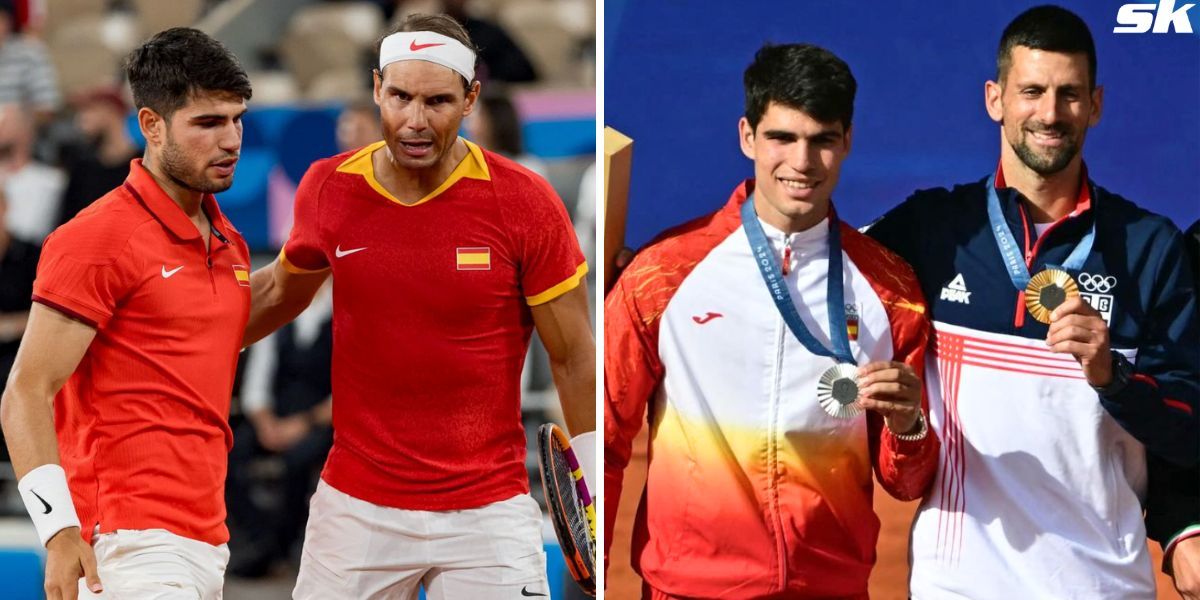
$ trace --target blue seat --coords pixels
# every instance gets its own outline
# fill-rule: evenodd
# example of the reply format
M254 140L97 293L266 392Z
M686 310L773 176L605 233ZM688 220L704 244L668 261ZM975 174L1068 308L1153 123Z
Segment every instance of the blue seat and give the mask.
M288 119L275 146L275 150L284 171L293 182L299 182L309 167L314 161L338 154L336 139L336 126L339 108L317 108L298 111Z
M281 136L288 123L301 109L289 106L271 106L259 108L255 107L250 108L244 118L243 137L243 148L251 148L273 149L277 147Z
M522 131L525 148L531 154L544 158L559 158L594 154L596 146L596 122L594 118L533 121L524 124Z

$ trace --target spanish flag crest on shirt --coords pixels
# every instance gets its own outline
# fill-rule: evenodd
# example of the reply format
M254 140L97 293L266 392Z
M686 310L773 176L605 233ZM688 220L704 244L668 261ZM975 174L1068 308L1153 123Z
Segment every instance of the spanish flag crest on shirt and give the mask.
M456 261L458 270L491 270L491 248L486 247L460 247L456 248Z

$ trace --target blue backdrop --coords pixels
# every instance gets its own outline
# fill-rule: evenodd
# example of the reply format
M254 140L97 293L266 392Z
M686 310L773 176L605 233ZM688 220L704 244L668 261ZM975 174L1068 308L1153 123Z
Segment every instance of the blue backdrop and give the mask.
M743 111L742 73L761 43L809 42L828 48L848 62L859 84L854 121L854 146L834 197L841 215L854 226L869 223L914 190L979 179L995 167L999 154L999 130L983 109L983 82L995 76L995 51L1004 26L1024 9L1044 2L934 2L910 0L867 2L741 0L728 2L607 0L605 4L605 122L635 139L626 244L637 247L664 228L719 207L739 180L752 175L752 165L738 149L736 124ZM1196 34L1113 34L1122 0L1060 1L1086 20L1097 42L1098 82L1105 87L1104 111L1099 125L1088 134L1084 151L1091 177L1101 185L1185 226L1200 218L1200 36ZM1193 30L1200 32L1199 5L1189 11Z

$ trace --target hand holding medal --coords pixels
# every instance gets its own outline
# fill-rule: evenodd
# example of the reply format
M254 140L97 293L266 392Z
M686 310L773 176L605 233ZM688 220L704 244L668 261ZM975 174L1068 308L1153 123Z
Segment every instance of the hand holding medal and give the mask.
M1052 312L1068 300L1079 298L1078 286L1072 277L1064 271L1057 269L1047 269L1038 273L1031 278L1025 290L1025 297L1026 307L1034 318L1043 323L1050 324Z
M858 404L865 410L874 410L883 416L887 427L895 434L908 434L917 424L921 414L922 383L912 368L903 362L886 361L870 362L858 369Z
M1052 352L1070 354L1079 361L1089 384L1095 387L1107 386L1113 379L1108 327L1102 316L1079 296L1075 295L1065 301L1050 314L1050 325L1045 342Z

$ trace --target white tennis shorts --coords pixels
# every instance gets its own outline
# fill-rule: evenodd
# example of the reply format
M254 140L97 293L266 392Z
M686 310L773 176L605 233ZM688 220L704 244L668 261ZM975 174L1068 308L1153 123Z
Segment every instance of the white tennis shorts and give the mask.
M87 590L85 579L79 581L79 599L130 600L220 600L222 596L225 570L229 557L228 545L213 546L203 542L183 537L161 529L146 530L119 530L94 536L93 546L104 591L100 594L94 594Z
M451 511L417 511L380 506L354 498L321 481L313 497L297 583L293 596L294 600L328 600L334 598L352 598L358 600L415 600L422 584L429 600L550 597L541 533L542 521L539 506L527 493L475 509Z

